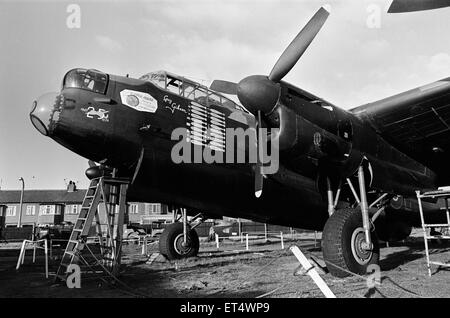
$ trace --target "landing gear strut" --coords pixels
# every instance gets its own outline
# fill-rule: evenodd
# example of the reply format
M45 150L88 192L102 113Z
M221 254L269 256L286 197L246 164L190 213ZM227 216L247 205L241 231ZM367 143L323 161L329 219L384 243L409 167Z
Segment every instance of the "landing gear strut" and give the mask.
M195 216L188 222L186 209L181 209L181 217L174 213L174 223L167 226L161 235L159 242L159 247L160 253L167 257L170 260L193 257L197 255L199 250L199 239L195 228L203 222L204 218L202 214L198 214Z
M378 241L372 225L376 218L385 210L382 206L370 219L369 209L387 195L382 195L369 206L367 196L366 186L363 166L361 165L358 170L359 198L350 179L346 180L351 190L359 207L342 209L335 209L339 200L340 186L337 191L335 200L333 197L329 181L327 182L329 207L328 209L330 216L324 227L323 232L322 245L324 258L331 273L336 276L343 277L350 275L352 273L363 274L367 274L367 267L371 264L378 264L379 260L379 250Z

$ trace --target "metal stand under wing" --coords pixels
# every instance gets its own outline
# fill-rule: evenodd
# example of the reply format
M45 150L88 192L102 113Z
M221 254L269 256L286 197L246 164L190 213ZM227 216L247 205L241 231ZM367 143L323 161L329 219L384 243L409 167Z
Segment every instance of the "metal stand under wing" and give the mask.
M431 276L431 265L435 265L445 267L450 267L450 263L445 263L433 261L430 261L430 256L429 251L428 240L439 239L450 239L450 216L449 207L450 191L450 187L446 187L435 191L430 191L422 193L420 191L416 191L418 201L421 220L424 240L428 272L429 276ZM445 201L445 209L441 212L446 214L447 223L439 224L429 224L425 222L425 218L423 210L422 201L423 198L444 199ZM446 235L431 235L431 229L436 227L447 228L448 234ZM427 229L430 228L430 234L427 234Z

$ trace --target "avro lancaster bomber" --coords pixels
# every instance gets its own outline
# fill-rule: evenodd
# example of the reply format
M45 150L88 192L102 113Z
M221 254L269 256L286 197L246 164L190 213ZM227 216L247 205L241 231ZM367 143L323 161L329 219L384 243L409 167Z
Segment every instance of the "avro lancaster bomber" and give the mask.
M161 202L185 208L190 215L201 214L202 218L238 217L266 223L323 231L322 244L324 258L331 273L338 276L346 276L348 271L365 274L368 265L379 262L379 239L384 241L403 240L410 234L412 227L420 225L419 212L415 197L415 190L433 189L450 183L450 77L373 103L346 110L282 80L302 56L328 19L329 12L321 7L282 54L268 75L250 75L237 83L215 80L209 88L189 79L164 71L149 73L137 79L109 74L93 69L74 69L65 74L60 92L45 94L35 102L29 118L39 132L85 158L117 170L119 174L132 180L128 193L128 200L146 202ZM159 240L161 253L172 259L197 255L200 240L191 225L178 222L167 227ZM440 207L436 202L425 202L426 217L437 220ZM240 103L233 101L229 95L235 95Z

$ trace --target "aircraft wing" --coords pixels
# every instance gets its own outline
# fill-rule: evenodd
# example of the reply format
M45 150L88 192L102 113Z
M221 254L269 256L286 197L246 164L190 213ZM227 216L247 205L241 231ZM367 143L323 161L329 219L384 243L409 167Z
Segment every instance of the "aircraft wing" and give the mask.
M370 124L382 137L396 148L430 168L443 178L442 182L450 182L450 77L379 101L377 101L349 110L365 122Z

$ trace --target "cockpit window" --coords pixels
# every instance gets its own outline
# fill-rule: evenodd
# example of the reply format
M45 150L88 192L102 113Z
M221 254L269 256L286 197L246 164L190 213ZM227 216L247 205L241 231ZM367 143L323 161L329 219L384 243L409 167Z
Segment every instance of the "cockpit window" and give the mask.
M243 108L231 100L210 90L206 87L194 81L163 71L154 72L146 74L140 77L141 80L149 81L165 90L183 97L190 99L207 107L213 104L216 105L220 105L245 111Z
M101 94L105 94L108 81L108 75L104 73L94 70L79 69L75 69L68 72L65 77L63 84L63 88L79 88L92 91Z
M168 78L167 80L167 84L166 89L177 95L182 95L182 81L178 79L174 78Z

